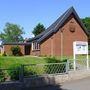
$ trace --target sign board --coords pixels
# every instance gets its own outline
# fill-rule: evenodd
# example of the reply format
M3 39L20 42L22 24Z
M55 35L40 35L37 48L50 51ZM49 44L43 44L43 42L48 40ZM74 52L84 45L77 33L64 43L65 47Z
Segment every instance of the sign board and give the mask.
M73 50L74 54L88 54L88 42L82 41L76 41L74 42L73 43Z
M76 70L76 55L81 54L86 54L87 55L86 59L87 57L87 71L89 67L88 52L88 42L84 41L74 41L73 44L73 53L74 65L74 70Z

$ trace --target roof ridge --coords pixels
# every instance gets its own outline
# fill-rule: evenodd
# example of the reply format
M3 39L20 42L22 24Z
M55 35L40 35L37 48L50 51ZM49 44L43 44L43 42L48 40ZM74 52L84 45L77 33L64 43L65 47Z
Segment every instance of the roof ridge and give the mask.
M59 17L48 29L49 29L51 30L47 30L49 31L45 33L42 37L37 40L39 42L40 42L49 35L53 32L56 32L57 31L59 27L61 27L68 17L73 13L75 16L77 20L83 29L86 34L88 35L87 31L83 24L78 15L73 7L74 6L70 7L67 11L66 9L66 12ZM50 34L50 32L51 32L51 33Z
M46 34L50 33L51 30L51 33L55 31L56 28L66 15L67 13L69 13L69 11L73 10L74 9L73 6L71 7L63 13L53 24L50 25L49 28L46 28L49 29L50 28L50 30L48 30L48 32L44 34L39 40L42 39L44 36L48 36ZM56 23L56 25L54 26L54 28L50 28L50 27L52 27L52 25Z
M58 19L53 23L47 29L38 35L28 40L28 41L32 41L32 40L38 39L38 38L42 37L42 35L45 35L46 33L49 33L51 30L54 30L56 28L56 25L55 24L58 24L57 22L58 22L59 19L62 19L63 16L67 11L69 11L70 9L73 9L73 6L71 6L68 10L65 11ZM54 27L54 29L50 29ZM59 21L59 22L61 22ZM55 25L55 26L54 25Z
M64 15L59 22L58 22L54 29L58 26L57 25L59 25L59 24L63 19L70 9L73 9L73 7L70 7L64 14Z

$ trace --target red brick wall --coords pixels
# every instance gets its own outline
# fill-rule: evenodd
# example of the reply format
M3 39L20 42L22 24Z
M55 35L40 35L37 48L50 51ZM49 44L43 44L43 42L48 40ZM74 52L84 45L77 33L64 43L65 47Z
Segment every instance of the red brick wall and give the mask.
M33 50L32 52L31 50L31 55L36 56L40 56L40 50Z
M11 55L12 51L11 53L11 47L16 46L14 45L4 45L3 48L4 46L4 51L5 51L7 55ZM22 55L24 55L24 45L17 45L20 47Z
M36 56L40 56L40 50L32 50L32 46L31 44L30 55Z
M45 55L51 56L49 55L53 54L53 51L52 48L53 50L52 45L54 45L50 43L53 43L53 37L51 35L51 37L44 41L40 46L40 54L44 56Z
M62 50L62 54L65 56L72 56L73 54L73 42L76 41L88 41L88 37L87 36L77 21L74 17L75 16L71 15L61 28L57 31L59 32L53 33L55 34L49 37L49 38L42 42L40 47L41 47L40 51L41 55L47 55L47 56L51 55L60 56L61 54L61 48ZM70 26L70 22L73 22L74 23L75 31L76 32L71 32L69 26ZM62 34L62 38L63 38L61 42L61 32ZM61 47L61 43L62 41L62 45ZM62 29L62 33L61 31Z

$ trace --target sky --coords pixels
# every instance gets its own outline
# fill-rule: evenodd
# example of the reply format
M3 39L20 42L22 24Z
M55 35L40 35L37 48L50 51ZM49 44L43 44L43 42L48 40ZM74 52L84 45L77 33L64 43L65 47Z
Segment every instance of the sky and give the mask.
M32 31L35 26L39 23L43 24L46 28L50 26L53 22L69 8L72 6L74 7L80 17L80 18L89 17L90 17L90 0L0 0L0 33L3 32L4 26L5 28L5 23L8 22L16 24L18 24L22 27L24 27L24 32L26 33L22 36L25 38L30 38L32 35Z

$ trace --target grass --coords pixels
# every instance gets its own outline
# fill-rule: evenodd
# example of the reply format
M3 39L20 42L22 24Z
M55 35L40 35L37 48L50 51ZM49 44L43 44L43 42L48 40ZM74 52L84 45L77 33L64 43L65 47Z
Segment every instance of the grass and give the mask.
M19 73L20 67L22 64L39 64L52 63L56 63L63 62L59 57L55 58L57 57L42 57L28 56L16 56L18 57L12 56L0 56L0 68L6 69L10 69L5 71L5 70L0 71L1 75L0 73L0 81L3 82L1 81L12 80L18 80L19 78ZM51 68L48 66L44 66L38 67L35 65L35 67L29 66L25 66L24 69L24 75L28 76L31 75L36 75L45 73L49 73L53 67L52 65ZM55 64L54 68L56 69L57 66ZM12 71L15 70L17 71ZM65 59L64 61L66 61ZM56 70L55 71L56 73Z
M42 57L28 56L16 56L18 57L14 56L0 56L0 68L6 68L7 69L11 67L15 67L19 66L23 64L38 64L51 63L55 63L62 62L62 59L60 62L60 57ZM65 58L64 57L64 59L65 59Z
M46 59L44 58L37 57L25 56L20 57L10 56L1 56L0 59L0 68L9 68L9 67L14 65L15 66L16 66L23 64L35 64L46 63Z
M27 56L16 56L18 57L12 56L0 56L0 68L9 68L11 66L18 66L22 64L34 64L47 63L53 63L54 62L55 64L56 60L55 62L55 58L57 61L58 63L58 60L59 62L61 58L59 57L55 57L49 58L51 57L47 58L49 57L41 57ZM86 56L78 56L75 58L79 59L86 58ZM63 60L67 59L65 58L72 59L72 57L71 57L63 57Z
M66 63L67 59L72 59L73 61L72 57L63 57L63 58L64 59L60 60L62 58L59 57L42 57L28 56L16 56L18 57L12 56L0 56L0 68L8 69L12 69L17 68L20 66L23 64L38 64L51 63L55 63L64 62L65 61ZM44 69L46 70L43 70L43 67L37 68L36 66L36 70L35 70L31 68L30 67L29 65L25 70L26 70L25 73L26 77L27 76L31 74L40 74L45 72L41 72L40 70L42 69L42 71L44 71L48 73L50 72L50 68L51 69L53 69L53 65L51 68L49 67L47 65L47 68L44 67ZM8 79L8 78L18 80L18 74L19 76L18 68L17 71L18 72L9 71L2 73L4 72L0 72L1 74L0 78L2 82L3 81L4 81ZM87 64L81 60L87 57L85 56L77 56L77 59L80 59L80 61L77 61L82 64ZM57 66L54 66L55 69L57 69ZM63 67L61 66L60 66L61 68ZM3 74L3 78L2 76ZM56 70L55 71L56 73Z

